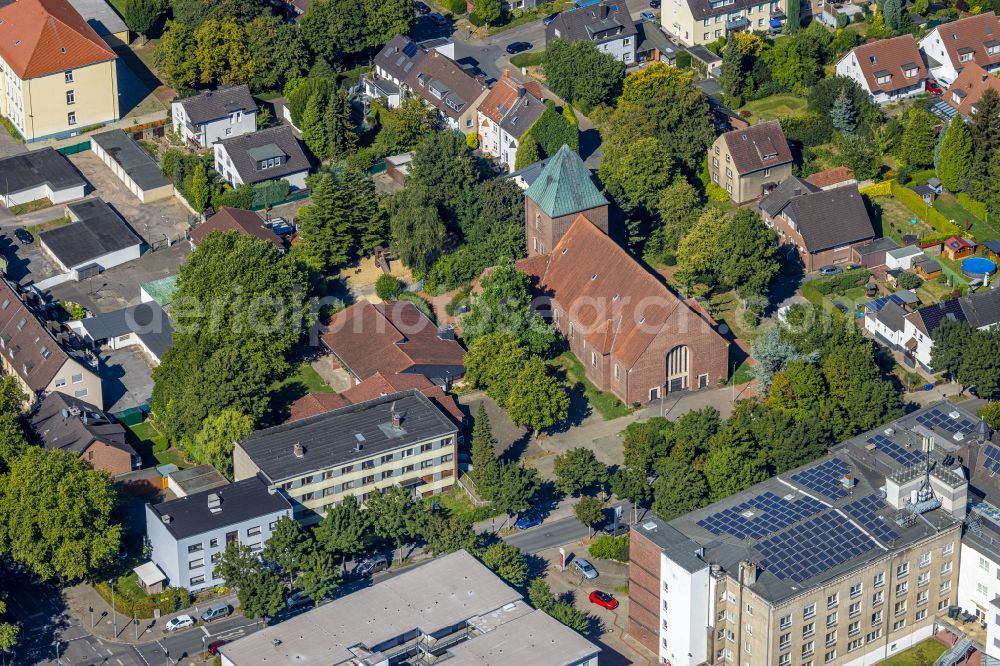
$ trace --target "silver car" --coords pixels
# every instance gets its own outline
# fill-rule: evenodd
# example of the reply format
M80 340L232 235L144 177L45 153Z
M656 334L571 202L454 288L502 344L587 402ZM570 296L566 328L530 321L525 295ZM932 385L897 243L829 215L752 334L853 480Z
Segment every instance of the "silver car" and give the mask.
M578 558L573 560L571 566L579 572L585 579L594 579L598 577L598 573L591 563L585 559Z

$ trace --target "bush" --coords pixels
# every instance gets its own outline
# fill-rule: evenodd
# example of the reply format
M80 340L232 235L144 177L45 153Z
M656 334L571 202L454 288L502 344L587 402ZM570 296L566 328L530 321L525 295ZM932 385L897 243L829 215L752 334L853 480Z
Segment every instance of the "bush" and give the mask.
M161 437L154 440L153 439L152 450L155 453L162 453L170 448L169 441L165 437Z
M465 135L467 145L470 150L474 150L478 149L479 145L478 135L474 133L470 133Z
M895 182L905 186L910 181L912 172L911 168L908 166L902 166L898 172L895 176Z
M918 288L922 285L923 281L919 276L911 272L905 271L900 273L899 277L897 279L897 284L899 288L909 290Z
M629 562L629 537L626 533L626 535L615 537L604 535L595 539L589 548L589 554L594 558L610 560L626 563Z
M783 84L773 81L767 81L760 86L757 90L752 93L749 99L757 100L779 94L784 94L789 92L789 88Z
M403 291L403 292L397 294L397 300L404 300L412 303L432 321L436 323L436 319L431 304L414 292Z
M466 0L441 0L440 4L448 11L456 15L460 15L465 13L467 9Z
M807 147L817 146L829 142L833 136L834 129L829 119L825 116L815 113L809 113L801 116L797 116L780 119L781 125L786 137L792 141L798 142Z
M706 188L706 196L712 201L723 203L727 202L729 199L728 193L721 187L713 182L710 182Z
M383 273L377 279L375 287L378 298L384 301L393 300L403 287L401 281L397 278L387 273Z
M478 16L475 12L469 14L468 19L471 24L477 27L483 27L487 25L485 21Z
M689 69L691 66L691 56L689 52L685 51L679 51L676 57L676 67L680 69Z
M814 280L810 283L821 295L838 294L843 293L850 289L867 284L870 274L867 269L861 268L859 269L849 270L831 277Z
M540 52L525 52L514 55L510 59L511 64L519 68L537 66L542 66L544 59L544 51Z
M449 316L455 316L461 307L467 309L470 303L470 299L471 287L466 287L456 293L445 307L446 314Z
M987 215L986 205L983 203L975 200L970 196L964 192L957 193L957 198L960 204L973 215L981 220L985 220Z
M865 187L859 189L860 193L871 198L886 196L892 196L891 181L885 181Z

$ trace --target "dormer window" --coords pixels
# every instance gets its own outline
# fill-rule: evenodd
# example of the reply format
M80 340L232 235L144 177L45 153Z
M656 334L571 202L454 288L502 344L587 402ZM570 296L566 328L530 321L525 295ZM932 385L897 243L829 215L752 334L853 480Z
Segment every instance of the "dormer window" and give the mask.
M26 318L22 317L19 321L17 327L19 331L23 330L26 324Z
M1000 43L998 43L987 47L987 53L990 55L996 55L1000 54Z
M877 59L875 55L870 55L869 58L870 64L877 64Z
M971 61L973 57L973 53L969 52L967 53L961 53L959 57L961 63L962 62L967 62Z

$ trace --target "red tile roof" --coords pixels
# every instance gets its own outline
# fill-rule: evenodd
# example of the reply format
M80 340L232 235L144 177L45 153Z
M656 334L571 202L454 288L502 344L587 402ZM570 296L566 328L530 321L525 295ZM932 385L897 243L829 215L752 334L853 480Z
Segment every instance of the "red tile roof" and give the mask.
M465 351L457 341L442 339L435 325L409 301L392 301L376 305L364 299L335 315L327 325L327 332L323 334L322 341L341 361L351 373L363 380L378 373L385 376L406 372L423 372L422 368L431 371L436 368L453 368L463 366Z
M961 62L959 50L971 49L973 53L973 62L981 66L985 66L1000 63L1000 50L991 56L986 50L991 46L1000 46L1000 24L994 11L968 17L938 26L937 31L953 66L958 70L970 64Z
M503 74L480 105L479 112L485 115L496 123L500 123L506 114L513 106L520 96L522 89L540 100L542 97L541 85L534 81L522 84L511 76L509 70L504 70Z
M397 374L385 376L376 374L340 394L309 394L293 402L290 408L290 421L301 419L377 398L381 396L416 388L426 396L438 407L452 418L456 425L461 425L464 416L456 400L426 378L417 374Z
M550 254L544 256L548 261L543 265L538 256L518 262L517 267L537 279L539 290L549 294L584 330L587 341L603 354L610 354L631 369L668 322L675 317L689 318L677 327L694 333L698 327L711 328L710 323L693 310L665 285L583 215L579 215ZM720 337L721 345L728 344Z
M841 183L845 183L854 179L853 171L848 167L840 166L835 167L810 175L805 179L811 184L820 188L824 188Z
M966 117L972 117L972 107L978 103L982 95L988 88L992 88L1000 95L1000 78L993 74L988 72L975 63L967 63L955 80L949 87L943 96L944 100L961 114Z
M28 79L116 59L116 54L72 6L67 0L14 0L5 4L0 2L0 55L21 79Z
M909 88L927 77L927 72L913 35L907 34L895 38L875 40L857 47L853 51L871 92L889 92ZM879 85L876 74L881 74L886 71L890 76L889 82ZM904 73L904 66L911 67L917 71L915 76L907 78Z
M251 235L261 239L270 241L280 248L285 249L281 239L270 229L264 226L263 220L255 212L231 207L221 207L218 212L191 232L191 239L196 245L201 243L208 235L215 231L223 232L236 231L243 235Z

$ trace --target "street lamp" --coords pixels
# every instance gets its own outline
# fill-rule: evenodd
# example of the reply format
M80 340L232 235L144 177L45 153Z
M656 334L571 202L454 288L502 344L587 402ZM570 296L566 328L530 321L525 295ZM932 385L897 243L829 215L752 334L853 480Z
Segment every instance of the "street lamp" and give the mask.
M110 582L112 597L113 622L114 634L116 638L118 634L117 629L117 622L115 600L114 583L114 579L112 579L108 582Z

